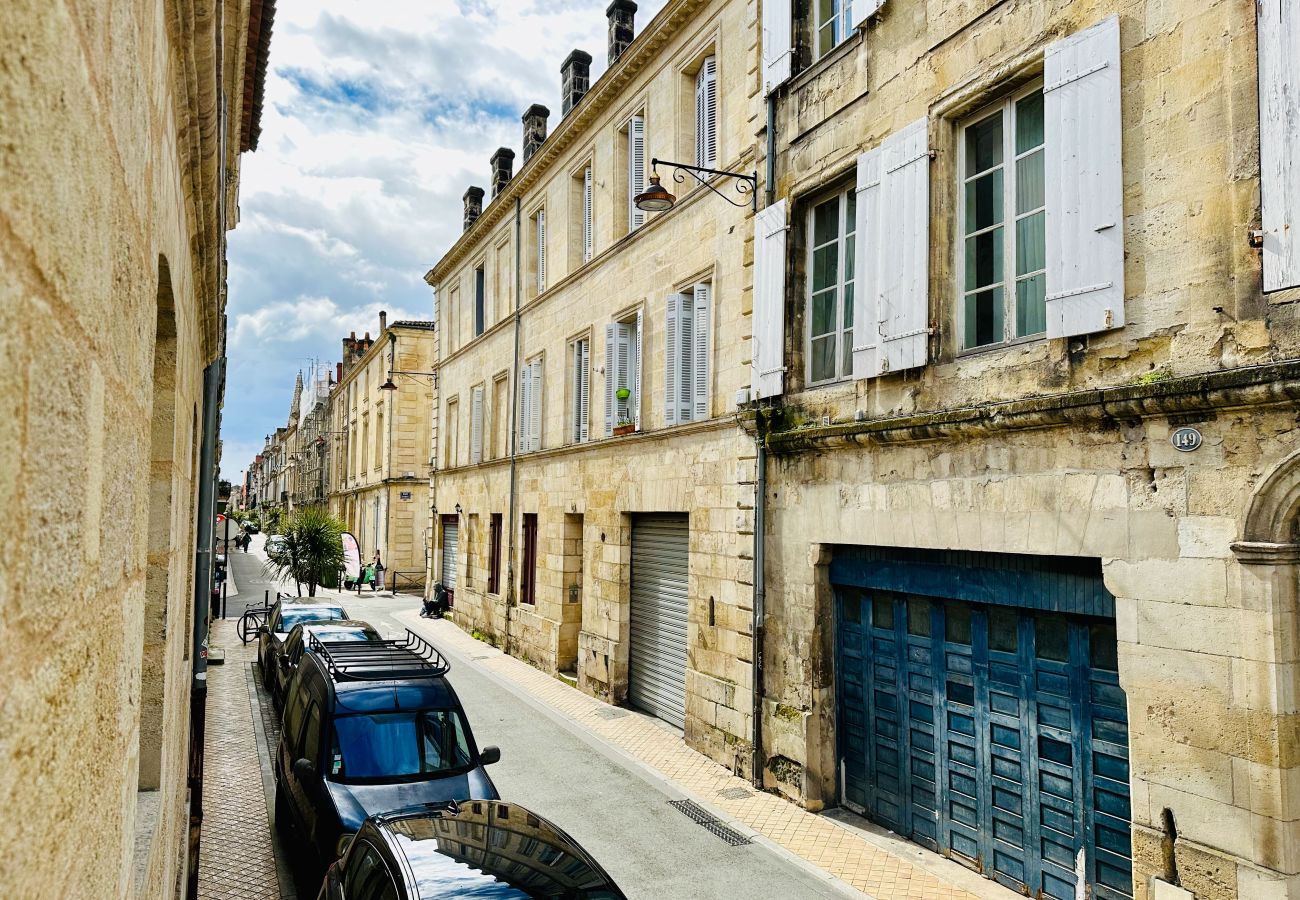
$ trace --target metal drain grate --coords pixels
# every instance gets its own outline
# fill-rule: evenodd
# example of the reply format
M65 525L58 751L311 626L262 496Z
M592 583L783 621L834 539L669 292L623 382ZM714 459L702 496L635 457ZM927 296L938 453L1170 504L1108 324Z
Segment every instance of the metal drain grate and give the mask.
M628 712L626 710L616 707L604 707L595 712L599 717L611 720L627 716Z
M689 800L670 801L669 805L676 809L728 844L734 846L741 846L750 844L751 840L739 832L722 823L713 815L693 801Z
M747 799L753 796L754 793L742 787L734 787L719 791L716 795L722 798L732 800L738 800Z

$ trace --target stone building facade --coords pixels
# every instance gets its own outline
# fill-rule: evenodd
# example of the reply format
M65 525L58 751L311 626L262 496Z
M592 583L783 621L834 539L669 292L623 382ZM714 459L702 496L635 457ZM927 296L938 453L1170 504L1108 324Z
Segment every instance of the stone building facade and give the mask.
M643 213L631 201L648 186L655 158L747 173L754 169L755 6L721 0L672 0L632 39L634 3L610 5L609 68L592 84L587 53L572 52L562 67L563 115L547 136L548 109L534 104L524 115L524 161L518 174L510 171L513 154L493 155L490 200L476 187L465 192L465 232L425 278L436 290L440 341L433 574L454 593L453 618L548 672L564 675L589 694L642 707L682 729L687 743L738 771L750 772L754 440L736 422L736 391L749 384L747 239L752 198L723 178L714 182L725 198L661 163L657 174L680 196L671 212Z
M338 368L338 378L330 392L327 443L330 510L358 540L363 561L371 561L378 551L388 571L390 584L409 588L423 581L427 567L431 424L435 393L433 371L435 336L433 322L415 321L388 322L382 312L377 338L351 336L343 340L343 359ZM399 572L402 584L394 584Z
M815 809L843 803L1028 895L1113 897L1280 898L1300 896L1300 785L1296 568L1300 278L1285 273L1300 202L1293 174L1300 89L1294 42L1300 19L1292 4L880 0L837 5L825 20L807 4L765 3L762 84L773 107L772 190L755 234L754 334L783 337L756 348L751 427L764 438L766 622L762 759L766 784Z
M8 823L0 838L0 896L170 897L192 888L201 826L204 658L220 404L224 379L225 231L236 223L241 152L255 148L274 2L254 0L177 4L148 0L108 10L100 2L62 1L0 5L6 64L0 70L0 118L4 123L4 162L0 169L0 418L4 423L0 475L11 539L0 551L0 801Z

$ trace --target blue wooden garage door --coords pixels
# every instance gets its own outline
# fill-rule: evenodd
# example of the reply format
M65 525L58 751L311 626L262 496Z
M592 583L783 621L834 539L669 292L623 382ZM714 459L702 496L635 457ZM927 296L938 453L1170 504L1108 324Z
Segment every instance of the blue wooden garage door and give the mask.
M928 598L886 591L837 587L838 732L844 800L886 827L1028 895L1073 900L1080 876L1099 900L1129 898L1132 892L1127 714L1125 697L1118 683L1114 622L1034 610Z

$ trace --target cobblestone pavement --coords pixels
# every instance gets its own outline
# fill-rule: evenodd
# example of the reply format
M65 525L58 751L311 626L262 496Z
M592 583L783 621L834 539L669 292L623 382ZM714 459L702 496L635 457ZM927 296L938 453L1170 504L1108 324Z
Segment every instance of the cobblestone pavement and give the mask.
M683 743L681 736L646 716L635 714L609 715L615 709L522 662L470 637L448 621L430 622L411 612L398 612L393 618L468 658L476 665L553 709L713 809L725 823L757 833L775 845L878 900L1006 900L1019 896L949 861L886 833L878 834L847 826L827 816L814 814L774 795L754 791L749 783Z
M281 900L280 891L253 718L256 706L253 663L256 644L242 645L235 635L234 620L213 622L211 645L226 650L225 665L209 666L205 748L204 815L200 852L198 897L204 900Z

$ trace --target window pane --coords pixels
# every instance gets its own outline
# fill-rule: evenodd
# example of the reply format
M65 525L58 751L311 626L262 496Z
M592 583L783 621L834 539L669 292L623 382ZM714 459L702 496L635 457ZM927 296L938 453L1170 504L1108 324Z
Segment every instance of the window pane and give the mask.
M853 369L852 359L853 353L853 347L852 328L847 328L841 334L841 365L840 376L847 377L852 375Z
M817 247L834 241L838 237L839 225L839 198L838 197L818 205L814 210L814 223L813 246Z
M907 612L908 618L908 633L917 636L929 636L931 632L931 607L929 602L923 599L914 597L907 600L908 608Z
M872 627L892 630L894 626L894 606L892 597L873 596L872 601Z
M1046 332L1045 274L1041 274L1020 280L1017 284L1016 332L1018 337L1022 337Z
M1017 614L1010 610L999 608L991 608L988 613L989 621L989 649L998 652L1015 653L1017 649Z
M965 285L967 291L987 286L1002 281L1004 277L1003 256L1003 228L997 228L991 231L966 239L966 280Z
M1002 113L998 112L966 129L966 175L971 176L998 165L1002 162L1003 139L1002 122Z
M835 316L835 290L828 290L812 296L812 309L811 336L818 337L836 331Z
M1017 155L1044 143L1044 99L1040 91L1019 100L1016 104L1016 132L1015 139Z
M836 362L835 345L836 336L832 334L825 337L816 339L812 343L811 377L813 381L820 381L835 378L837 374L835 366Z
M819 291L834 286L838 276L838 247L834 242L814 251L813 256L812 291Z
M1090 656L1091 664L1094 668L1110 671L1118 671L1117 656L1117 637L1114 622L1093 623L1090 627Z
M946 640L949 642L969 645L971 641L971 608L963 604L953 604L945 607L945 622Z
M1035 621L1036 641L1036 654L1038 658L1065 662L1069 659L1067 625L1064 619L1058 618L1040 618Z
M1017 161L1016 168L1016 211L1019 215L1044 206L1044 153L1040 150Z
M842 620L847 623L860 624L861 620L861 593L855 589L842 589L841 594L841 600Z
M856 231L856 189L851 188L843 195L845 202L845 209L844 232L851 235Z
M1002 287L994 289L967 295L965 315L965 346L969 348L1003 341L1003 294Z
M1045 269L1045 213L1041 211L1016 221L1016 275L1025 275Z
M966 234L1003 222L1003 170L999 169L966 184Z

